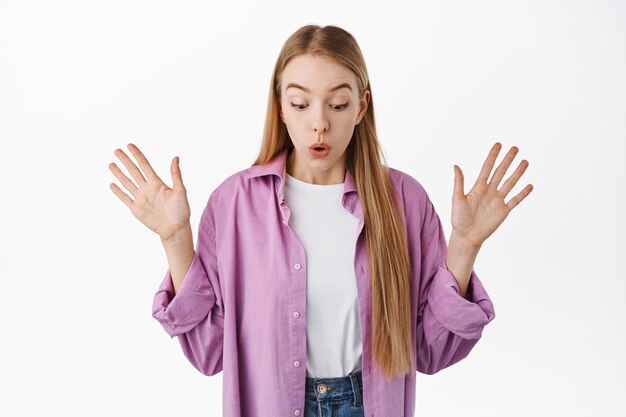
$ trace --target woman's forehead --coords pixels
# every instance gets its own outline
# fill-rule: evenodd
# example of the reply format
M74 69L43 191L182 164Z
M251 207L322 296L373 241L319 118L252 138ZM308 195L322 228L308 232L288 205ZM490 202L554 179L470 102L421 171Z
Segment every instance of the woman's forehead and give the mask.
M306 93L318 92L319 93L330 93L342 90L346 92L353 92L355 89L355 76L350 70L328 58L316 57L309 55L301 55L291 60L285 68L281 77L283 91L292 90L299 90Z

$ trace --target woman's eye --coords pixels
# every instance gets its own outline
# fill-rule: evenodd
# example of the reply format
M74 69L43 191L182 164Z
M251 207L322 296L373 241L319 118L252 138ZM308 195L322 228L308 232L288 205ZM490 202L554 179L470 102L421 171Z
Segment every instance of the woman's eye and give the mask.
M332 108L337 111L341 111L342 110L348 106L348 103L344 103L346 104L338 105L330 105L331 107ZM291 103L291 106L295 108L297 109L295 110L303 110L307 107L304 106L306 105L300 104Z

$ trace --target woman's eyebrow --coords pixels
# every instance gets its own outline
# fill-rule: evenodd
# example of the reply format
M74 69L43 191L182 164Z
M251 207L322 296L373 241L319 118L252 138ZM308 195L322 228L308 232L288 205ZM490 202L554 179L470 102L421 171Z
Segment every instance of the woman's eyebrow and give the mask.
M288 83L285 90L289 89L290 88L297 88L302 90L308 93L310 93L310 89L307 88L295 83ZM352 89L349 83L342 83L328 90L329 92L333 92L342 88L347 88L351 90L352 92Z

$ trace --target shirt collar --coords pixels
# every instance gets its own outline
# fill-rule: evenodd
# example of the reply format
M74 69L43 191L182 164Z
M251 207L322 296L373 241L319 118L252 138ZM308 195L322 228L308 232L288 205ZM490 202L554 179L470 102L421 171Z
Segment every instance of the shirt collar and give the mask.
M260 165L255 165L247 169L246 177L251 178L268 175L275 175L280 177L281 183L280 195L283 196L283 184L285 183L286 169L286 162L288 154L288 149L284 149L272 158L268 163ZM348 169L345 170L344 185L344 195L353 192L357 192L356 185L353 178Z

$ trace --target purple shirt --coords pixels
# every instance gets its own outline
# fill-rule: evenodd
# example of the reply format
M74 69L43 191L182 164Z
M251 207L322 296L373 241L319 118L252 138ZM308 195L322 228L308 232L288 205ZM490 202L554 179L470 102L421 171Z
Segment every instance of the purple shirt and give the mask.
M184 354L196 369L208 376L223 372L223 414L229 417L282 417L304 416L306 366L306 303L307 261L304 248L288 224L290 212L284 200L285 169L287 153L286 149L265 165L249 167L226 178L211 194L200 219L195 255L178 294L174 295L169 267L154 297L152 313L171 337L177 336ZM398 190L406 220L409 251L413 273L412 308L413 337L416 341L416 372L433 374L465 358L480 339L484 326L496 317L493 304L473 269L466 299L461 297L458 283L446 267L447 244L440 219L423 186L414 177L390 167L391 184ZM414 417L417 375L413 373L387 381L373 361L371 340L371 287L362 208L352 176L346 168L342 206L359 220L354 266L356 275L362 334L362 368L364 413L366 417Z

